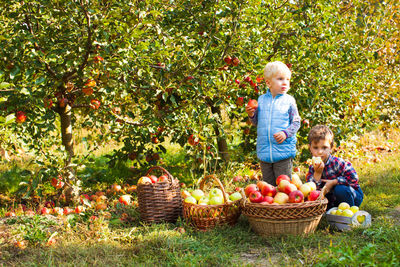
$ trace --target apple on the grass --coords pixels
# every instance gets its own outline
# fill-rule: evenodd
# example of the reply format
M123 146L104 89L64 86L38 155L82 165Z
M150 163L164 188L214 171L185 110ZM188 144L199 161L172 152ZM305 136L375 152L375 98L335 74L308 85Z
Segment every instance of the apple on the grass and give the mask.
M246 197L250 197L248 196L254 191L258 191L258 188L256 184L250 184L246 186L245 189L245 193Z
M261 204L272 204L274 202L274 198L271 196L264 196L262 201Z
M305 196L303 197L307 197L311 191L312 191L310 186L306 183L307 184L302 184L299 189L303 194Z
M276 185L279 185L282 180L286 180L290 182L291 180L289 176L285 175L279 175L276 180Z
M292 203L300 203L304 201L304 197L303 193L299 190L294 190L296 191L292 191L289 195L289 202Z
M154 175L150 175L149 178L150 178L152 183L156 183L158 181L158 177Z
M205 194L204 193L201 189L194 189L196 190L192 191L191 196L195 198L197 200L195 201L199 201L202 197L204 197Z
M124 204L125 205L129 205L131 201L131 196L129 195L123 195L119 198L119 202Z
M286 193L280 192L279 192L275 195L274 199L274 203L280 204L284 204L288 202L289 201L289 197Z
M74 210L68 207L64 207L63 212L64 215L68 215L74 212Z
M276 187L270 184L268 184L264 186L263 187L261 191L262 195L267 196L273 197L275 196L277 192Z
M264 197L261 193L262 192L257 191L253 191L249 196L250 202L255 203L259 203L263 201Z
M79 214L85 211L85 207L84 207L80 205L75 208L75 213Z
M43 207L40 212L40 214L45 215L46 215L50 214L51 210L46 207Z
M313 201L317 200L318 196L319 198L320 192L319 190L313 190L315 191L311 191L308 196L308 199L309 201Z

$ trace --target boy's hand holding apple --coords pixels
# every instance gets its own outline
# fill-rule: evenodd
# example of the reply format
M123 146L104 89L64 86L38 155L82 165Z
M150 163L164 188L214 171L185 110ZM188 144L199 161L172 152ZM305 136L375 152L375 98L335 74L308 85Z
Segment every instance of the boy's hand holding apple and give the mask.
M256 108L257 110L258 104L257 100L252 99L251 98L246 106L246 109L245 109L249 117L254 117L255 112Z

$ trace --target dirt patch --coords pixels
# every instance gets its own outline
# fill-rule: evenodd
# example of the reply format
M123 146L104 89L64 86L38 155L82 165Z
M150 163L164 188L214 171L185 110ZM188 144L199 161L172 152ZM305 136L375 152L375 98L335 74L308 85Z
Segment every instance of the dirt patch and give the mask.
M270 248L266 247L267 248L251 249L246 252L241 253L240 256L240 263L246 262L246 266L247 265L251 266L264 267L276 266L281 259L279 254L278 254Z
M396 207L388 213L388 217L389 217L394 220L395 224L400 224L400 206L398 206Z

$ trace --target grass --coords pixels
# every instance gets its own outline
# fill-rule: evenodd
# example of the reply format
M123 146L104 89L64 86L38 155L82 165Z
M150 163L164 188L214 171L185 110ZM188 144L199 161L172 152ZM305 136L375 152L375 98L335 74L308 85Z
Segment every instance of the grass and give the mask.
M64 216L54 219L51 215L48 220L43 216L7 218L0 219L0 265L15 266L25 265L29 266L46 265L79 266L108 265L123 266L210 266L352 266L400 266L400 231L399 226L400 208L400 151L394 146L391 153L374 153L373 157L379 157L380 161L365 161L370 152L356 152L363 148L386 144L399 144L396 135L377 137L358 140L358 145L354 148L352 161L357 169L365 196L361 209L369 212L373 218L373 223L368 229L359 228L345 232L337 232L330 228L326 221L322 220L315 233L305 236L291 236L264 238L257 235L252 231L246 219L242 216L235 227L222 227L206 232L195 231L181 219L175 224L167 224L145 225L140 221L137 209L116 206L108 213L94 213L96 220L89 217L94 214ZM52 233L56 233L57 244L51 246L45 246ZM23 239L29 244L23 249L14 247L15 241ZM118 218L127 213L129 220L122 221ZM92 167L94 171L98 170L95 163ZM179 168L179 159L174 166ZM171 155L170 163L175 159ZM107 169L103 175L107 175Z

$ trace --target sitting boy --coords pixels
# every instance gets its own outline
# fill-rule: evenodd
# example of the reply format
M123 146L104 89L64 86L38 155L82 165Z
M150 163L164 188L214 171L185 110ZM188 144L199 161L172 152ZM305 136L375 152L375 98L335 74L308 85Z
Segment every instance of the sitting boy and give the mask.
M360 206L363 200L364 195L358 183L358 176L351 164L340 158L331 155L331 151L333 146L334 136L332 131L326 125L316 125L310 131L308 137L310 151L313 157L320 157L322 161L316 161L314 165L310 165L306 180L315 182L320 190L324 186L326 186L326 197L329 201L328 208L337 207L342 202L346 202L351 206Z

